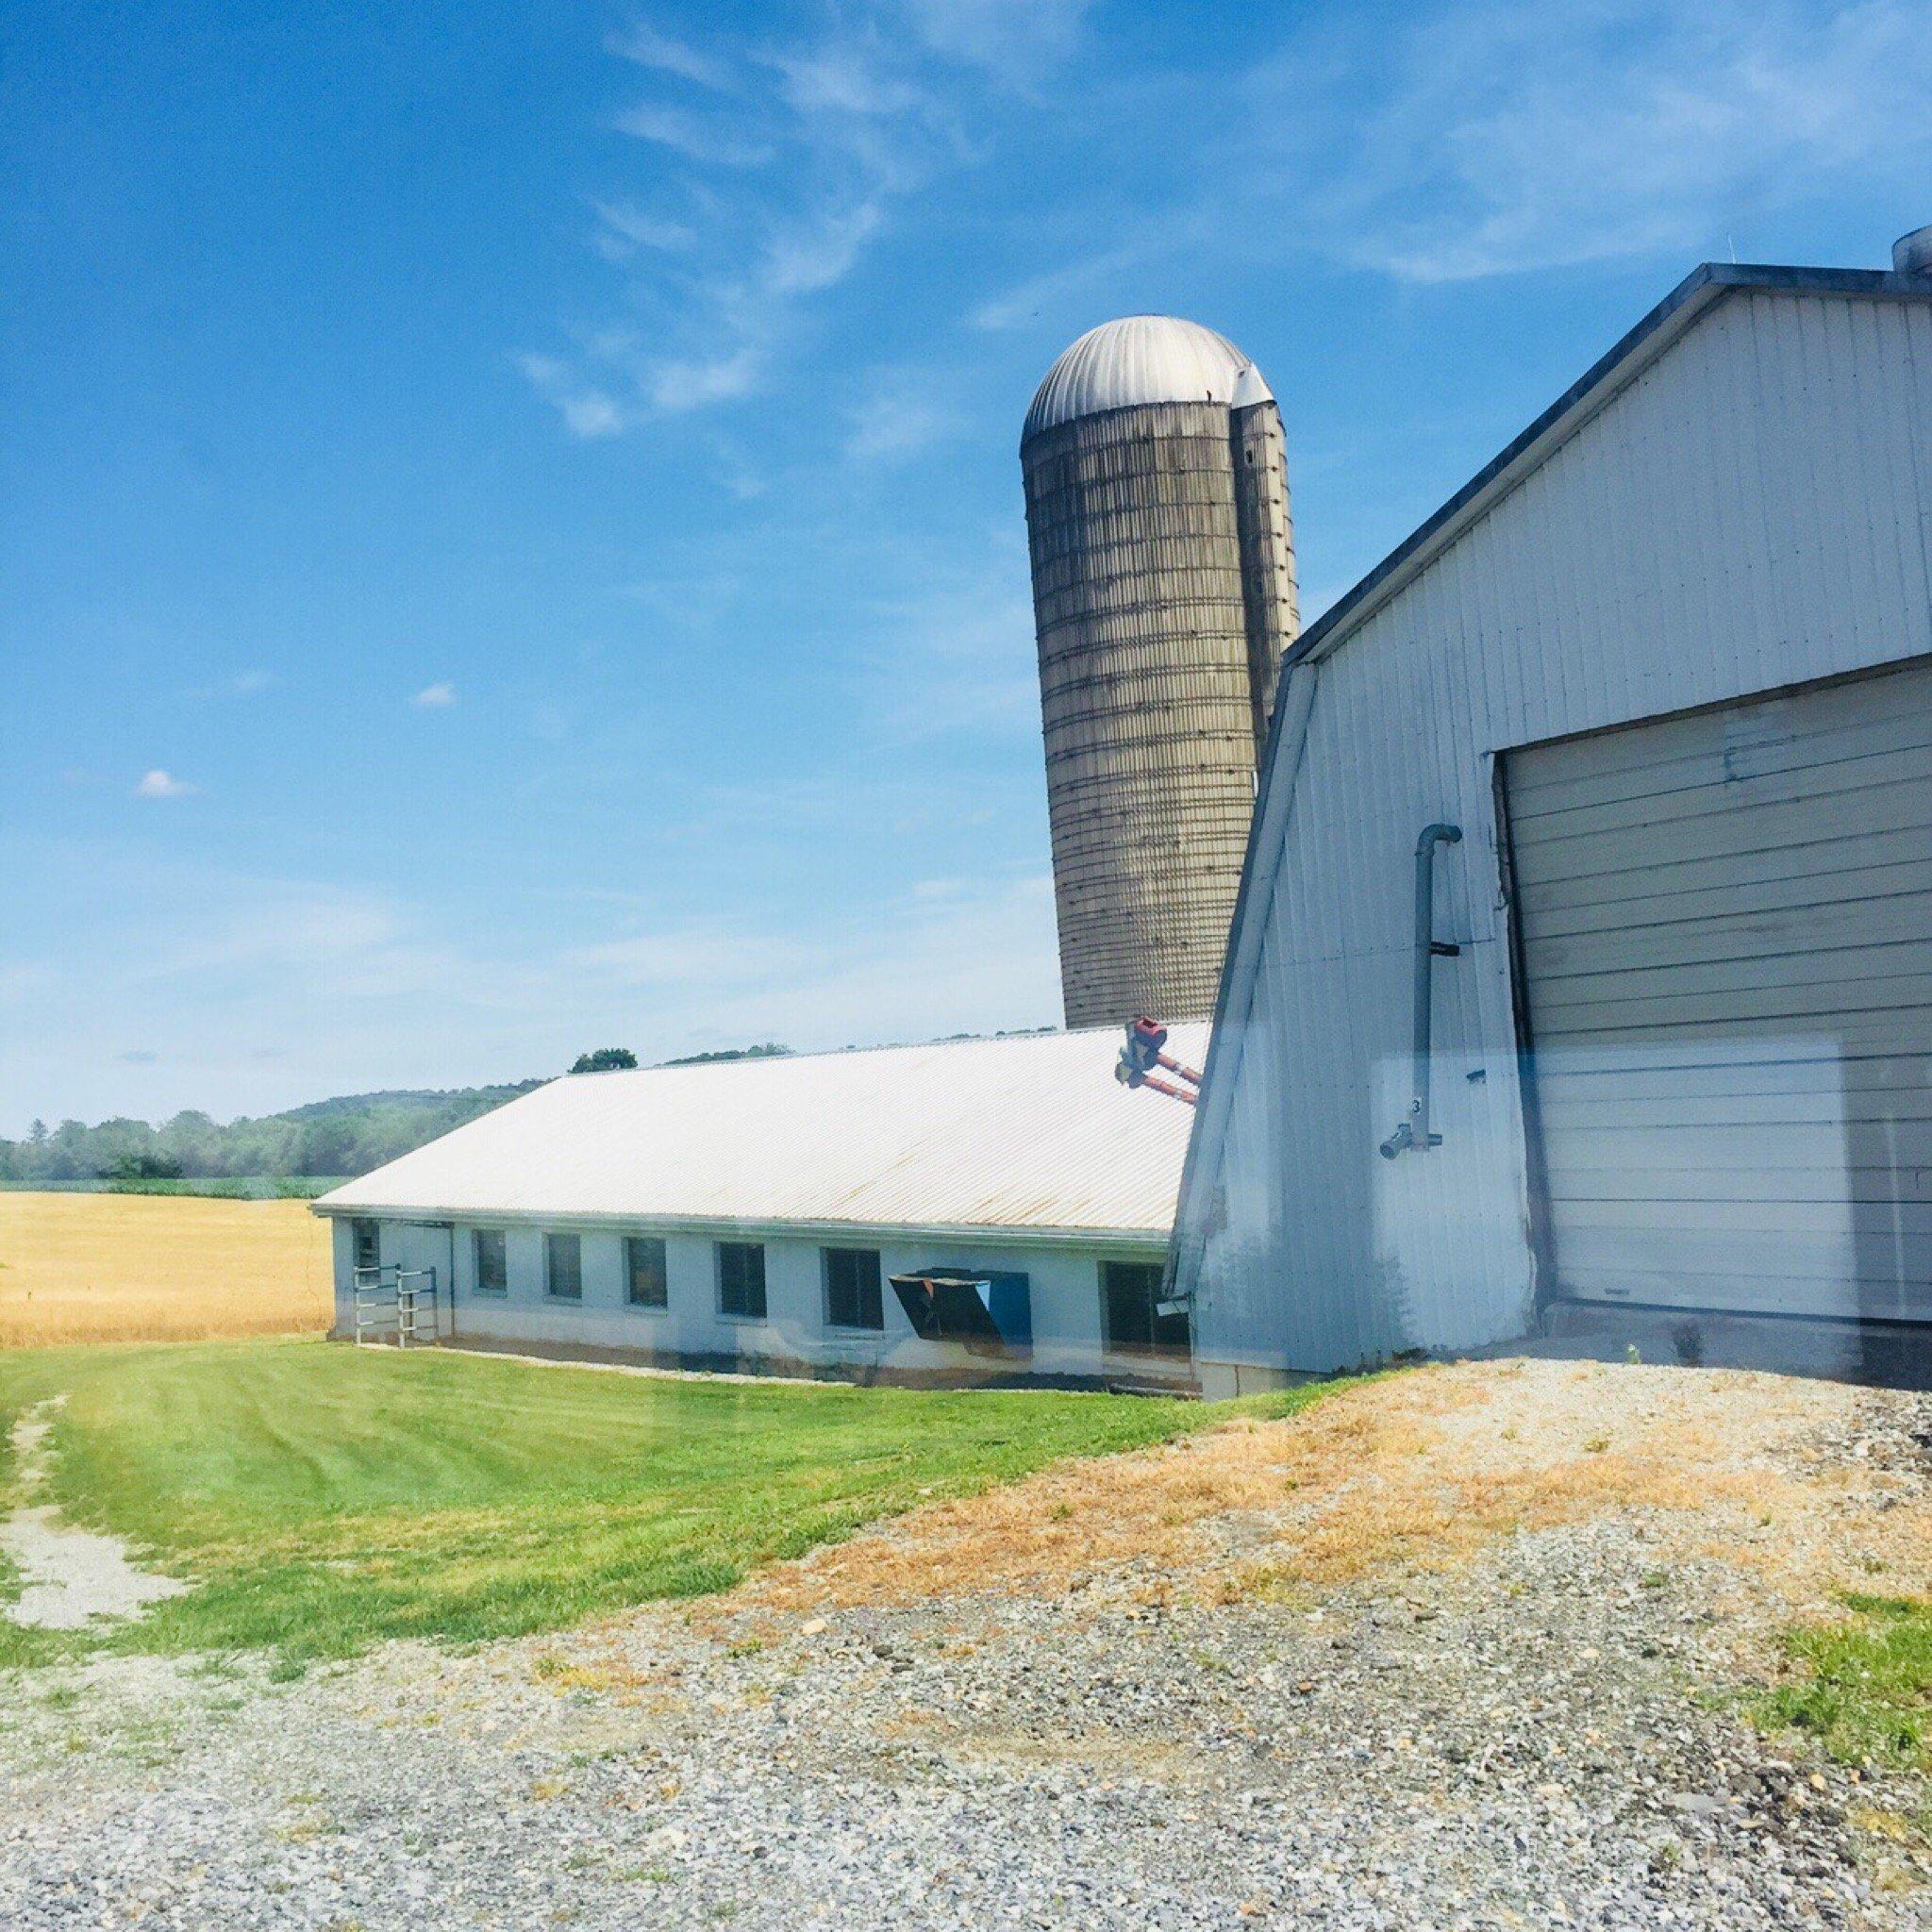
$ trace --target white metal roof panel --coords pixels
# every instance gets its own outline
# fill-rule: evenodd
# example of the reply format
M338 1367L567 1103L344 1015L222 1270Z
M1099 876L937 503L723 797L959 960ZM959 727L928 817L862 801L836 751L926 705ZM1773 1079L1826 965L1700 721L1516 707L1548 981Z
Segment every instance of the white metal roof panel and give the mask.
M1155 1092L1124 1089L1112 1074L1122 1034L1111 1029L560 1077L323 1198L322 1213L376 1212L439 1219L498 1216L777 1226L783 1224L1165 1239L1171 1228L1192 1110ZM1209 1029L1203 1024L1174 1028L1170 1052L1198 1067Z

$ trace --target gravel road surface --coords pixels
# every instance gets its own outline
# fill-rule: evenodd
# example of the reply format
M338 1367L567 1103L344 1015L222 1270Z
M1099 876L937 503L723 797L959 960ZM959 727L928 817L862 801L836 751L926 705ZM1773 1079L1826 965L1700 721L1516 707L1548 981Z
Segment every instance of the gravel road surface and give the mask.
M1932 1401L1723 1372L1535 1363L1433 1369L1332 1397L1288 1423L1224 1429L1172 1449L1051 1473L978 1502L944 1506L754 1580L728 1598L455 1657L402 1646L285 1685L253 1663L125 1659L0 1679L0 1924L12 1928L686 1927L1021 1928L1717 1928L1932 1926L1932 1870L1905 1824L1928 1793L1754 1732L1736 1693L1774 1667L1771 1634L1846 1586L1924 1590L1932 1543Z

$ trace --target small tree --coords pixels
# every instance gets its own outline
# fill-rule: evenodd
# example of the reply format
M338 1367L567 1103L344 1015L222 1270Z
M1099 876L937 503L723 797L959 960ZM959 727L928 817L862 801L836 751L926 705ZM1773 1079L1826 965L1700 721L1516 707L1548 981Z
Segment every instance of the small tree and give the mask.
M182 1177L180 1163L168 1157L160 1154L122 1152L98 1170L98 1178L117 1183L157 1179L175 1180Z
M608 1071L637 1069L638 1062L635 1053L626 1048L608 1047L579 1056L569 1071L574 1074L599 1073Z

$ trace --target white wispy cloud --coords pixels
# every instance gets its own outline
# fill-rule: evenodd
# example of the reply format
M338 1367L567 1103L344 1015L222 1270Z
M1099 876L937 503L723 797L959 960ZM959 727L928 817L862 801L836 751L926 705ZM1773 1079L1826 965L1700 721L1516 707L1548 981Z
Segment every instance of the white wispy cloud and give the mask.
M690 225L659 218L625 201L595 201L591 202L599 223L592 243L608 260L624 261L644 249L675 254L691 248L695 238Z
M670 571L661 578L638 578L616 587L615 594L650 611L656 624L691 631L709 629L741 614L756 592L755 582L740 566L718 564Z
M1037 651L1025 542L1019 531L1002 530L954 558L929 563L923 575L908 574L905 594L869 606L862 616L872 638L858 693L867 723L886 741L902 744L971 729L989 742L1037 742L1040 726Z
M1077 42L1092 0L904 0L906 14L924 42L939 53L992 69L1012 79L1031 79L1069 56Z
M927 98L924 91L906 80L884 73L857 47L827 44L804 52L768 51L759 58L780 75L780 95L791 108L808 115L830 111L866 116L895 115L923 106Z
M433 682L417 691L410 701L415 707L425 708L445 708L455 706L458 699L454 683L444 680Z
M1452 0L1408 9L1372 32L1358 12L1314 11L1257 35L1248 64L1154 75L1091 61L1080 97L1056 109L1072 117L1090 185L1069 196L1042 230L1034 271L969 308L968 325L986 331L1073 325L1146 302L1145 289L1241 271L1280 276L1312 258L1421 286L1652 256L1672 269L1727 250L1734 232L1762 237L1807 202L1854 195L1896 209L1901 227L1917 214L1911 198L1932 173L1932 4L1920 0L1713 0L1693 8L1660 0ZM1153 124L1166 131L1163 158L1151 168L1141 130ZM1124 206L1114 180L1130 167L1137 185Z
M716 453L715 475L722 487L739 502L750 502L766 495L771 488L771 476L748 459L744 452L729 441L720 441Z
M1759 218L1827 182L1921 177L1932 153L1932 10L1921 0L1866 0L1849 7L1721 0L1690 9L1657 3L1557 8L1511 3L1452 6L1418 20L1386 50L1392 82L1367 113L1263 123L1291 130L1273 175L1295 199L1301 239L1353 264L1413 282L1441 282L1648 254L1708 251L1731 221ZM1279 107L1307 84L1307 66L1292 51L1250 76L1251 99Z
M888 891L840 900L835 917L807 924L754 901L735 911L643 919L611 936L532 946L489 920L467 925L447 911L326 880L157 861L153 854L63 842L39 851L51 875L69 883L69 933L57 972L36 961L0 962L0 994L10 1019L0 1040L1 1131L20 1132L37 1110L51 1118L198 1107L224 1116L383 1085L441 1086L560 1071L588 1044L623 1041L650 1059L774 1037L805 1050L1038 1024L1058 1016L1050 884L1033 873L966 881L944 892Z
M895 462L920 456L964 432L965 416L943 392L934 374L925 370L871 371L864 379L862 399L853 412L852 427L845 443L847 457L863 463Z
M1086 294L1158 251L1158 238L1146 233L1139 243L1085 255L1071 262L1027 279L977 304L967 316L969 325L978 330L1000 331L1024 326L1043 312L1064 308L1072 297Z
M677 413L743 397L757 387L763 371L765 357L761 343L746 342L721 354L708 357L657 359L650 364L646 376L646 394L653 408L659 413Z
M624 993L650 992L654 1050L645 1058L772 1038L807 1049L934 1039L949 1034L1055 1024L1060 1016L1051 878L1028 873L1018 877L959 882L940 894L912 890L846 908L836 934L806 942L752 918L719 922L575 950L562 962L584 982L579 999L595 1011L600 979Z
M716 988L776 983L787 977L822 970L831 958L826 948L780 933L749 930L727 922L714 921L634 935L574 949L562 955L562 963L636 989Z
M644 23L612 37L610 50L646 72L650 92L616 117L615 127L684 165L653 180L649 192L599 195L591 246L627 278L616 296L625 319L622 326L572 330L573 347L526 352L514 358L526 379L580 439L615 437L661 416L736 402L763 391L805 331L810 306L851 277L890 233L906 200L975 154L961 116L961 99L1017 86L1070 46L1085 7L1071 0L1033 0L1025 7L972 0L957 10L862 0L806 36L760 35L698 49Z
M605 45L609 53L640 66L671 75L710 89L726 91L733 85L730 66L724 61L658 31L648 23L639 19L608 36Z
M571 434L586 441L616 435L627 426L632 415L610 391L585 375L577 365L555 355L529 353L514 358L533 388L558 409Z
M273 674L262 668L247 668L190 690L187 695L199 703L234 697L258 695L272 687L275 681Z
M155 980L266 969L324 974L398 942L400 919L389 903L358 891L316 882L257 877L250 896L224 893L203 908L201 918L150 932L130 973L139 979Z
M781 978L713 1012L700 1010L684 1017L689 1030L715 1029L721 1036L776 1037L809 1046L927 1039L962 1031L985 1031L1058 1023L1060 1013L1052 882L1044 873L983 882L971 891L942 901L910 895L858 909L834 958L817 974L795 982ZM966 930L974 936L971 947L959 943Z
M646 103L620 113L612 124L620 132L669 148L691 161L735 169L760 167L772 158L774 151L770 142L736 130L724 116L703 116L659 104Z
M880 232L885 219L882 202L875 195L846 206L829 206L774 236L767 249L759 283L767 293L781 296L818 292L835 286L849 275L865 246Z
M195 794L199 787L177 778L165 769L158 767L145 772L134 788L134 795L142 799L172 800Z

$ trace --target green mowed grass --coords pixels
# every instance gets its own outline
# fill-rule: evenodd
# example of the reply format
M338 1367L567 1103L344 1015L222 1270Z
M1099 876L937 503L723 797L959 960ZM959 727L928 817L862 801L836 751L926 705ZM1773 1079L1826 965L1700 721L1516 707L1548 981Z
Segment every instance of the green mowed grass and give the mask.
M1758 1701L1758 1715L1768 1724L1810 1731L1833 1756L1849 1762L1932 1773L1932 1603L1915 1599L1856 1594L1846 1599L1847 1618L1841 1622L1806 1625L1784 1633L1784 1649L1804 1673L1798 1681L1781 1686Z
M74 1520L125 1537L143 1560L197 1587L154 1606L141 1622L68 1640L0 1624L0 1661L33 1661L86 1644L154 1652L274 1646L292 1659L350 1655L381 1639L412 1636L468 1641L550 1629L630 1605L724 1589L758 1563L791 1556L923 1501L971 1493L1065 1457L1119 1452L1171 1439L1233 1413L1237 1405L1037 1391L948 1393L824 1385L651 1378L431 1351L401 1353L295 1341L26 1350L0 1355L0 1443L22 1407L60 1393L52 1496ZM1308 1390L1238 1405L1243 1413L1287 1413L1320 1391Z

